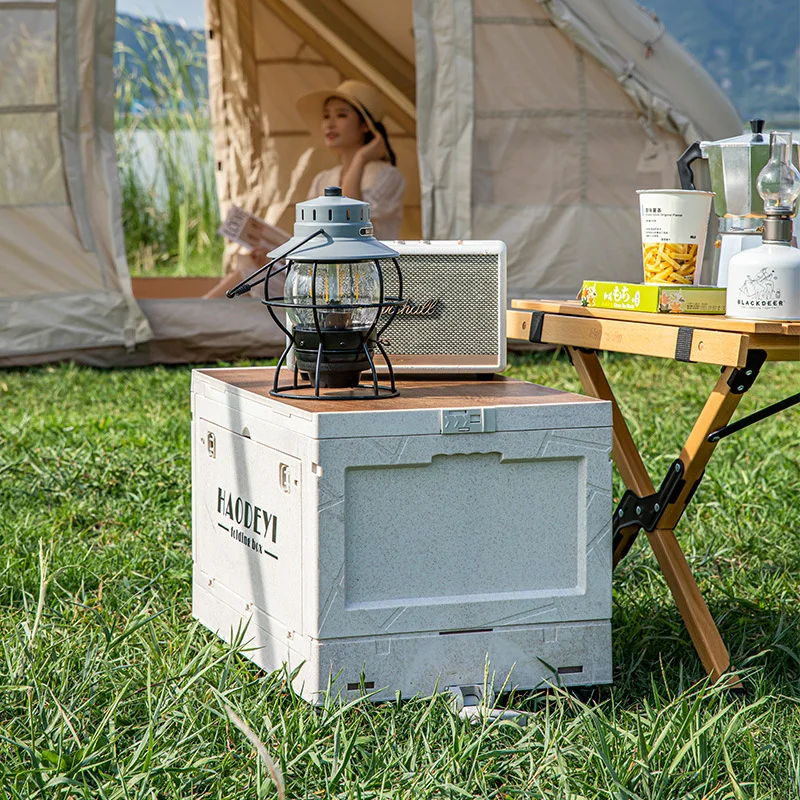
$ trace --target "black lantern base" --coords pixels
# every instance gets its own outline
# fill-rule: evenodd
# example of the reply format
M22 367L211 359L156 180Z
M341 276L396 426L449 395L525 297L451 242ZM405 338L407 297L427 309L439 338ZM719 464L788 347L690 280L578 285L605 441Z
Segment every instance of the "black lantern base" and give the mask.
M318 384L313 382L312 378L313 372L307 373L309 382L312 386L319 386L319 388L342 389L357 387L360 382L362 373L365 369L350 369L333 371L327 369L320 372ZM301 371L308 368L300 366Z
M291 343L279 361L271 395L290 399L307 400L311 399L346 400L386 399L400 395L395 385L394 375L386 351L372 331L331 330L321 331L294 329ZM295 360L292 384L279 386L280 372L291 347L295 349ZM390 387L379 384L373 357L374 349L380 350L389 370ZM361 383L361 377L364 372L371 373L372 383Z
M365 338L364 332L348 330L327 330L320 332L296 329L294 333L295 358L298 369L301 373L306 373L311 384L323 388L352 388L359 385L361 373L372 369L371 354L374 348L374 337Z

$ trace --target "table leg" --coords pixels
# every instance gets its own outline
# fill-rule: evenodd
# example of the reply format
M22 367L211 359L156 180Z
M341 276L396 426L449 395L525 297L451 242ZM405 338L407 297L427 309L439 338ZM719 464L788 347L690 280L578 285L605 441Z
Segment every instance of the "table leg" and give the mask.
M684 512L717 444L708 441L709 434L728 423L742 398L742 393L733 393L729 381L734 369L729 367L724 370L699 416L681 452L680 459L685 467L684 475L685 485L676 501L669 506L659 522L659 527L647 535L703 665L709 675L716 681L730 666L729 654L698 588L674 534L674 529ZM736 675L729 675L727 681L730 689L742 689L741 683Z
M633 490L640 496L646 496L655 492L654 486L615 398L596 353L569 347L568 352L586 393L597 398L610 401L612 406L613 433L612 454L617 469L621 476L626 487ZM639 528L635 526L627 526L615 537L613 557L614 568L627 553L639 533Z
M681 451L680 459L684 465L684 474L685 486L676 500L666 510L659 523L660 528L674 529L683 514L700 479L717 445L714 441L709 443L708 438L711 433L727 424L731 419L743 396L743 393L734 393L729 383L735 368L725 367L722 373L698 417Z
M648 538L704 668L714 681L718 680L730 667L729 655L674 533L674 528L684 511L716 445L707 441L709 434L729 421L742 395L732 393L728 382L734 368L726 368L700 414L681 453L681 459L685 467L684 478L686 482L675 504L670 506L657 528L648 534ZM626 486L641 496L652 494L655 490L595 352L568 349L586 393L612 402L613 424L613 458ZM614 547L614 566L624 557L638 533L638 528L631 526L623 530ZM727 677L729 688L742 688L738 677L732 675Z
M704 600L672 529L657 529L647 534L655 555L700 659L707 673L716 682L730 667L730 659L728 651ZM725 677L730 688L741 688L741 682L735 674Z

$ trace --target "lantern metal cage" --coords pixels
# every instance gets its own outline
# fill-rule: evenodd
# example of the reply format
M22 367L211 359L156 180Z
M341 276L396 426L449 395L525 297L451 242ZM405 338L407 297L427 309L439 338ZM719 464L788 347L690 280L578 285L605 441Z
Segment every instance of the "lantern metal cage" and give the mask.
M278 361L271 395L297 399L321 398L335 400L376 399L398 396L393 369L387 352L380 339L405 301L402 297L402 275L396 258L392 258L399 289L399 297L385 297L381 259L370 259L377 269L379 288L378 302L333 303L319 302L316 290L319 265L327 263L345 264L359 262L311 262L311 284L310 303L291 302L284 296L269 297L269 278L285 269L287 273L294 264L303 262L289 262L278 270L268 270L263 302L274 320L287 336L288 344ZM290 329L281 320L275 309L311 311L314 325L307 330L295 327ZM321 388L340 389L348 388L347 378L356 372L360 375L368 369L372 377L371 391L356 392L355 390L369 388L358 381L351 392L321 394ZM368 328L356 329L340 324L356 311L375 309L373 321ZM375 348L379 351L386 364L390 386L380 385L373 356ZM295 351L292 383L280 386L280 371L286 364L293 347ZM310 375L308 382L300 382L302 373ZM313 362L302 356L314 353ZM383 314L388 312L388 320L381 322ZM337 372L343 376L343 381L336 380ZM332 322L331 317L337 317L338 326ZM313 381L309 368L313 363Z
M324 197L298 204L294 238L270 253L271 261L227 293L230 298L245 293L259 283L264 282L264 304L275 322L287 337L287 345L278 361L270 395L289 399L362 400L386 399L398 395L392 363L381 338L404 304L402 275L395 251L374 238L367 203L342 196L340 187L327 187ZM332 296L327 292L328 269L352 270L369 269L367 277L376 281L377 291L364 297L346 298ZM386 297L383 265L390 260L396 275L397 296ZM299 295L286 290L302 270L309 293ZM374 356L376 350L384 360L388 374L388 386L379 382ZM270 296L270 281L285 272L284 291L281 296ZM293 382L281 385L281 376L289 366ZM315 227L317 218L330 222L324 227ZM370 373L371 382L361 382L361 374ZM287 321L281 319L278 310L286 311ZM342 282L337 281L338 292L343 295ZM293 349L293 365L288 364ZM302 314L304 324L296 323ZM321 292L322 279L327 289ZM258 281L251 280L264 272Z

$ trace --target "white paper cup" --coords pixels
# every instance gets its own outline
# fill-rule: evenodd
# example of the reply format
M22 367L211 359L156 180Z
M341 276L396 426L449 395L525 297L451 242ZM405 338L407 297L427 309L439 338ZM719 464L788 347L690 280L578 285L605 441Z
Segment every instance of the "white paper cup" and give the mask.
M685 285L699 285L711 203L714 193L705 191L664 189L660 190L639 190L644 276L644 282L648 284Z

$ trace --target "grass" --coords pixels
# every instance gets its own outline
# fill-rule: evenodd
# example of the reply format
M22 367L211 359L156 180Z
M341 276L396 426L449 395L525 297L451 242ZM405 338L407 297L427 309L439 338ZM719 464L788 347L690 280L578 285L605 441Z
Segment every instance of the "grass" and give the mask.
M558 690L510 698L512 706L531 712L527 727L487 720L473 726L454 715L443 695L375 706L365 700L313 710L292 692L283 673L265 674L244 658L245 640L228 647L192 620L190 605L191 548L189 367L102 371L65 365L0 372L0 798L273 798L278 790L255 750L228 716L228 707L251 727L281 770L289 798L546 798L550 800L789 800L800 796L800 643L797 575L800 571L800 427L796 408L722 442L678 534L736 664L745 669L750 696L737 702L704 683L702 670L644 538L614 574L614 684L587 697ZM705 367L610 356L605 362L654 475L660 475L676 454L699 402L718 372ZM567 389L578 389L573 371L562 354L515 357L508 374ZM770 364L743 403L743 413L796 392L800 377L796 364Z

